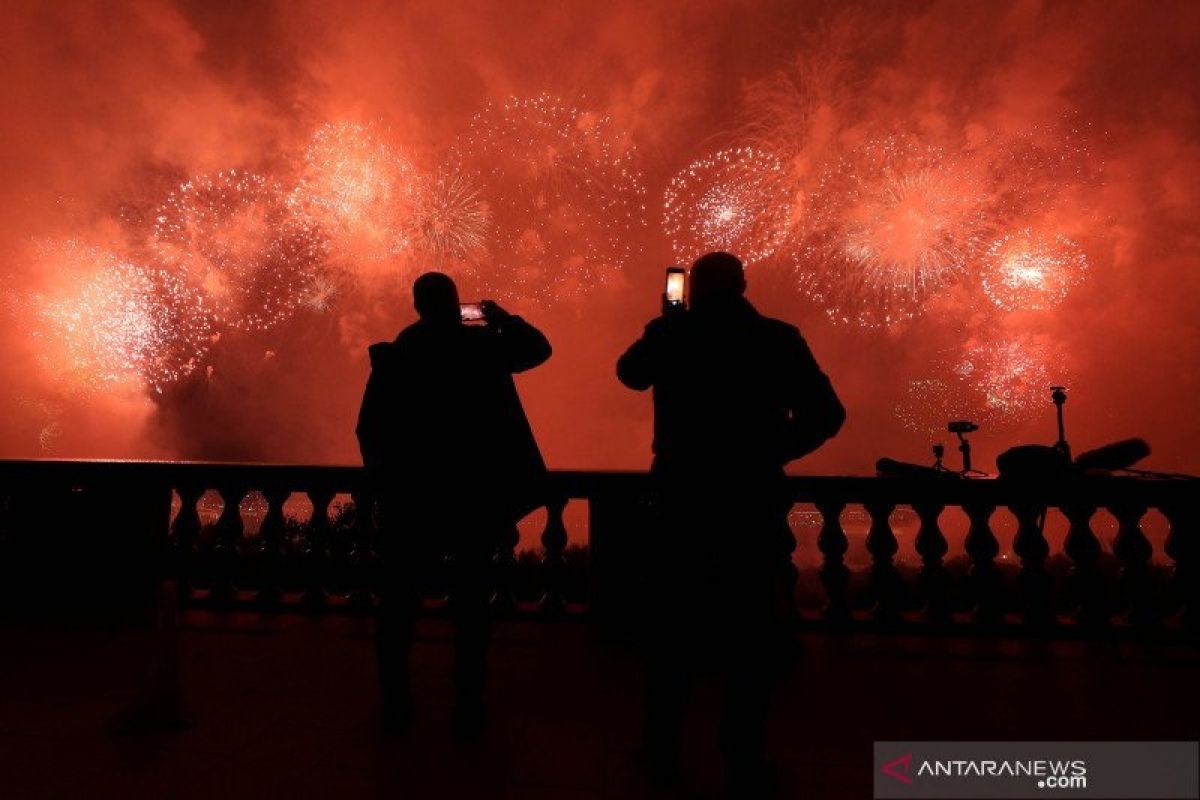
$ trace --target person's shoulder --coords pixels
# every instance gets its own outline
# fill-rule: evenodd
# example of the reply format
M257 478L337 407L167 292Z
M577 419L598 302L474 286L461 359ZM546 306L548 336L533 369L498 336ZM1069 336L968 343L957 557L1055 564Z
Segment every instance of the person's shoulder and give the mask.
M783 340L794 340L803 338L798 327L785 321L759 314L758 319L758 325L764 335Z
M392 362L397 344L393 342L377 342L367 347L370 364L373 369L384 367Z

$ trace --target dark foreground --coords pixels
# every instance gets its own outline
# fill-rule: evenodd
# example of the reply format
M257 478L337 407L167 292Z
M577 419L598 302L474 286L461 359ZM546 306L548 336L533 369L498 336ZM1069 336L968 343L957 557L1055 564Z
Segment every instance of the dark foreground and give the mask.
M108 725L134 694L145 666L146 638L124 627L72 629L62 624L4 623L0 681L0 798L309 798L356 797L520 798L657 798L642 780L635 761L641 690L637 660L627 648L601 643L583 622L499 624L492 657L491 727L479 743L457 744L448 737L450 641L444 621L425 620L415 653L421 704L414 729L396 740L381 736L376 705L369 618L232 615L192 611L182 614L177 640L183 681L194 724L187 730L161 735L115 736ZM1200 731L1200 694L1193 691L1200 653L1194 645L939 638L817 632L802 635L798 666L778 696L772 723L772 750L780 772L779 797L866 798L871 794L871 741L881 739L1195 739ZM684 797L718 797L721 779L715 741L716 692L701 683L690 723Z

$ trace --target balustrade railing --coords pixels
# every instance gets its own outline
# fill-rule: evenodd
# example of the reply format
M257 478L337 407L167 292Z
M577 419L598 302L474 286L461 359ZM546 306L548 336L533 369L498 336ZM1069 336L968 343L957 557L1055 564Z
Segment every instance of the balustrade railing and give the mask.
M821 518L816 545L824 604L801 618L892 626L923 620L927 627L972 624L985 627L1019 623L1036 630L1153 629L1196 626L1196 546L1200 531L1200 481L1112 477L1033 482L820 476L789 478L793 502L813 505ZM0 578L9 584L39 573L32 561L70 560L73 542L104 564L105 538L141 544L119 552L144 554L144 563L178 580L185 600L222 607L250 604L265 608L369 608L374 598L377 531L360 467L141 462L0 461ZM518 558L516 530L496 548L493 602L497 610L558 615L588 609L609 618L637 612L639 584L655 579L643 570L646 537L654 535L652 490L647 474L626 472L557 472L551 477L557 499L546 508L535 596L517 591L519 567L529 568L530 557ZM567 502L587 501L588 570L568 570ZM862 509L870 523L864 540L870 563L861 582L846 563L850 542L842 517L848 509ZM1011 549L1020 565L1006 568L994 521L998 509L1007 509L1017 521ZM1048 508L1060 511L1069 524L1061 554L1053 554L1042 525ZM959 552L953 552L942 525L946 510L959 508L969 522ZM1141 524L1150 509L1161 512L1170 528L1157 555ZM894 510L909 507L919 524L905 554L892 522ZM1102 508L1115 516L1118 529L1107 551L1092 522ZM1068 593L1057 591L1048 563L1053 555L1069 562ZM250 495L261 496L260 509L251 515L242 507ZM946 562L955 555L970 566L953 574ZM300 498L308 508L300 520L288 511ZM207 513L213 492L220 501L220 513ZM911 559L913 570L900 570L898 555Z

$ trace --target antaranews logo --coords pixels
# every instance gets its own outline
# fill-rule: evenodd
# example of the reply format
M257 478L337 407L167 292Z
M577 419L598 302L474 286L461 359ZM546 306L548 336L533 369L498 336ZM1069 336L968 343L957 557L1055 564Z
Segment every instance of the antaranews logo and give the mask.
M1198 798L1197 767L1200 763L1200 746L1194 742L1059 742L876 742L874 756L874 797L909 800L945 798L1004 798L1008 800L1062 796L1081 798L1193 798Z
M886 763L881 768L882 773L910 786L913 782L909 774L913 755L909 753Z
M933 778L944 777L1025 777L1035 779L1037 788L1068 789L1079 789L1087 787L1087 769L1085 760L1064 761L1040 759L1018 760L976 759L922 759L916 770L916 776ZM910 774L912 770L913 754L908 753L881 765L882 773L904 784L912 785L914 781Z

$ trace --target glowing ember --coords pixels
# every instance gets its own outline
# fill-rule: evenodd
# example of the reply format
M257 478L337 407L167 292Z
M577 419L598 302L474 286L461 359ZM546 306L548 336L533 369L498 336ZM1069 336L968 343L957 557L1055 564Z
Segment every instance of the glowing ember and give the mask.
M292 314L326 254L326 243L315 224L294 214L278 184L260 176L235 170L189 180L172 193L157 214L153 244L163 261L185 276L189 284L203 290L218 322L240 329L263 330Z
M825 309L831 320L868 326L889 324L918 315L933 294L962 278L980 249L987 226L986 194L965 168L945 157L941 151L906 140L889 138L868 143L851 158L843 159L823 176L811 202L814 213L813 233L798 254L796 264L800 286Z
M721 151L691 164L671 180L664 197L664 227L678 260L687 264L706 252L719 249L732 252L749 265L769 257L787 236L793 221L793 208L784 177L783 163L772 154L752 147L740 147Z
M606 115L579 108L546 94L528 98L513 98L502 105L490 106L472 120L469 131L457 148L458 162L478 173L495 228L496 244L485 281L496 296L532 297L546 301L581 297L605 284L639 252L645 229L645 191L635 161L636 153Z
M207 349L210 331L199 295L167 271L147 269L123 260L113 254L70 240L40 245L40 261L62 286L32 299L37 334L46 341L44 364L59 379L76 388L95 390L107 385L135 385L143 381L156 390L194 371Z
M961 381L952 376L947 379L935 378L923 378L910 381L907 386L905 396L895 408L895 414L905 428L915 433L937 434L946 432L948 422L955 419L971 419L974 414L974 409Z
M1088 264L1085 254L1073 241L1062 235L1048 236L1026 229L1018 233L1005 236L995 241L989 249L983 266L982 281L984 291L996 306L1006 310L1042 310L1052 308L1060 304L1070 289L1084 279Z

